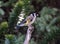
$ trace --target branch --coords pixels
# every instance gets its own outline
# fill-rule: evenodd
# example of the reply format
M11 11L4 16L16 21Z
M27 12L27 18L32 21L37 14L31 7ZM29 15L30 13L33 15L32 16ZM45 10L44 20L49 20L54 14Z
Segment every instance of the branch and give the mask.
M24 43L25 44L29 44L30 38L31 40L31 35L34 29L34 28L31 24L28 28L26 36Z
M31 40L31 35L34 29L34 27L32 25L34 22L36 18L36 14L34 14L34 17L32 21L28 24L28 28L26 36L24 43L25 44L29 44L30 38ZM30 16L30 18L31 18L31 17Z

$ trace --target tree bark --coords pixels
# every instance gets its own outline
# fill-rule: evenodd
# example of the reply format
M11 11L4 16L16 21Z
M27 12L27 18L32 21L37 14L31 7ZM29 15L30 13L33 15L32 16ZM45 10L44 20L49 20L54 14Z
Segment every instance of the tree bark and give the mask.
M31 35L34 29L35 28L31 25L29 26L28 27L28 28L26 36L24 43L25 44L29 44L30 38L31 40Z

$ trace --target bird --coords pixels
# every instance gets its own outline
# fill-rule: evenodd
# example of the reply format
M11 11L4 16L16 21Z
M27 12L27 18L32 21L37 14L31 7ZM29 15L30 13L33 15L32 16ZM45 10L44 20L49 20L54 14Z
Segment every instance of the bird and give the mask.
M15 29L18 29L23 26L28 26L34 23L35 20L37 15L36 13L33 13L31 14L26 18L21 21L21 23L20 23L17 25L16 25Z

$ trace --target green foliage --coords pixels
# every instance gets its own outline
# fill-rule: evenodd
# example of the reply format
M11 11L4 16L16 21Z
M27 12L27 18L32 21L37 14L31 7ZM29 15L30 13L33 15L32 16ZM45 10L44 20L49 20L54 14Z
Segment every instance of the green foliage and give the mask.
M0 34L3 33L5 33L6 32L8 27L8 23L6 22L2 22L0 25Z
M14 35L10 34L5 35L6 38L10 40L12 40L14 37Z
M5 34L5 44L7 43L8 44L23 44L25 39L25 35L20 34L17 36L11 34L7 34L6 36ZM33 38L30 42L30 44L34 44L32 43L36 44L33 40Z
M55 8L44 7L41 11L41 15L51 14L49 15L53 14L51 15L56 15L56 12L59 10Z
M31 5L31 0L23 0L24 4L23 8L26 15L25 16L30 14L28 13L34 12L35 11L33 5Z
M2 7L3 3L3 1L0 1L0 7Z
M58 14L56 14L57 10L56 8L56 10L53 8L44 7L41 11L40 14L41 12L41 17L40 18L38 17L35 22L35 27L37 30L37 32L35 32L39 35L38 36L42 34L43 33L42 37L43 35L43 37L41 41L39 42L42 44L48 44L48 41L52 40L52 38L53 40L56 35L57 30L59 30L59 27L54 24L56 23L58 19L60 19L59 17L52 17L52 14L54 16Z
M6 21L1 23L0 24L0 36L1 38L0 39L1 43L0 44L4 44L4 35L7 31L8 27L8 23Z
M5 36L5 44L15 44L16 37L14 36L16 35L8 34L6 35Z
M11 9L12 11L11 12L8 12L9 13L9 19L8 19L8 22L4 21L0 23L0 35L2 35L2 33L4 34L5 37L5 44L23 44L25 39L25 36L26 35L24 31L25 31L25 27L23 27L23 31L20 30L22 33L24 33L24 35L18 32L18 35L17 36L13 34L9 34L7 33L7 34L5 34L8 30L9 29L9 33L12 32L14 33L13 30L14 30L14 27L17 24L17 21L18 21L18 16L19 16L19 14L23 13L22 11L24 11L25 16L24 17L27 17L29 15L29 13L31 13L31 12L35 12L35 9L34 8L33 5L31 5L31 0L10 0L4 3L3 0L0 0L0 6L1 8L0 8L0 17L2 18L2 17L5 17L3 18L5 20L4 18L5 18L6 16L8 16L8 14L7 13L5 13L6 11L4 10L4 6L6 8L7 11L10 8L10 5L12 8ZM40 17L37 17L36 21L34 23L33 25L35 26L34 34L38 36L33 36L36 37L36 39L33 38L33 39L30 40L30 44L48 44L48 42L54 39L57 37L57 35L59 36L60 35L60 24L59 23L60 23L60 12L58 12L59 9L56 8L47 7L45 6L45 7L43 7L43 9L40 12L38 12L40 14ZM36 3L35 4L37 4L41 2L42 5L46 5L46 4L44 4L44 1L46 1L46 0L36 0ZM1 39L0 41L4 41L3 39ZM0 44L4 44L4 42L1 43ZM6 16L4 16L6 14ZM39 7L36 7L39 8ZM49 5L47 4L47 5ZM10 31L10 30L12 30ZM32 34L32 35L34 35ZM9 8L8 7L9 7ZM3 8L3 9L2 8ZM8 28L9 27L9 28ZM2 38L2 37L1 37ZM34 41L35 40L35 41Z
M0 7L0 16L4 15L5 13Z
M15 6L13 10L10 15L9 20L9 26L10 28L14 28L15 25L17 21L16 18L17 20L18 16L22 10L23 5L23 1L18 1Z
M3 22L0 24L1 28L5 28L3 29L8 28L8 24L5 20L5 22Z
M4 3L3 0L0 0L0 7L5 7L12 6L18 1L16 0L10 0Z
M33 37L30 42L30 44L38 44L34 41Z

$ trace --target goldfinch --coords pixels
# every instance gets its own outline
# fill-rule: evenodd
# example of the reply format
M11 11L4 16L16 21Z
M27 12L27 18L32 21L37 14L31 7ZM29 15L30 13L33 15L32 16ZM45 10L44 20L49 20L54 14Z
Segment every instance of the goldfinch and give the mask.
M14 28L17 29L18 29L23 26L27 26L33 24L34 20L35 22L36 17L36 13L32 13L34 14L31 14L19 24Z

